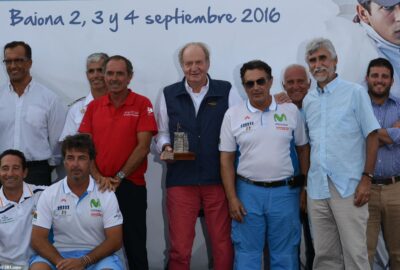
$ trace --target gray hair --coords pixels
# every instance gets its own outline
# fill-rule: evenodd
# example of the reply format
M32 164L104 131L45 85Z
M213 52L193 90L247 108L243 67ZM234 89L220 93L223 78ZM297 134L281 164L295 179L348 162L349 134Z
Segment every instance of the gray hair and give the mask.
M90 65L88 64L95 62L100 62L98 61L103 60L104 63L108 60L109 56L105 53L99 52L97 53L93 53L88 56L86 61L86 65Z
M304 70L305 72L307 81L310 81L310 77L308 72L306 68L302 65L298 64L290 64L292 65L288 65L285 69L283 69L282 75L281 73L282 83L283 85L285 81L285 75L287 71L288 70L294 68L299 68Z
M205 55L206 60L209 64L210 60L210 52L206 44L202 42L191 42L186 44L180 49L178 57L179 57L179 61L181 66L183 65L183 54L186 49L191 46L196 46L200 47L203 51Z
M318 50L322 48L328 50L332 58L333 59L337 59L337 56L336 51L332 43L329 39L323 38L318 38L311 40L306 46L305 59L308 64L308 56L309 56Z

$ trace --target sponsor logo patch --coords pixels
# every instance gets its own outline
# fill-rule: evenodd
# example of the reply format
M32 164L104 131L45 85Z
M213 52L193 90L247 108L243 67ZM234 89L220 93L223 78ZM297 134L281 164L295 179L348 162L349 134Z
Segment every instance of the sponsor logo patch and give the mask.
M135 111L125 111L123 114L124 117L139 117L139 112Z

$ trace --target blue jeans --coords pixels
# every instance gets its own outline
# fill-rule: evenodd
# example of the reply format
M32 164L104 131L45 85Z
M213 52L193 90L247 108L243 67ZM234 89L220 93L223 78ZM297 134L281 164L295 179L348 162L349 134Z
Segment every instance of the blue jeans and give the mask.
M301 234L301 229L299 203L300 188L292 188L288 186L269 188L257 186L240 180L239 178L236 184L237 194L247 212L242 223L233 221L232 226L232 238L235 250L234 270L247 270L261 269L265 241L268 241L270 256L270 265L273 270L299 270L298 253Z

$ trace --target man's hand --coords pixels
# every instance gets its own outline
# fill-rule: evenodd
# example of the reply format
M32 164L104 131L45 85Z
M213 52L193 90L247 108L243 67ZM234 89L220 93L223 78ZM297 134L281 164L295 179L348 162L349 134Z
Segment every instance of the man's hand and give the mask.
M85 266L82 259L78 258L71 258L67 259L64 259L59 262L56 266L57 270L84 270L85 268Z
M98 176L97 182L99 186L99 190L102 192L109 191L115 191L115 188L113 183L113 179L112 177L108 177L100 176L99 178Z
M229 209L230 217L235 220L239 222L243 222L244 216L248 214L247 213L245 209L240 200L236 197L236 198L229 200Z
M392 127L395 128L400 128L400 121L396 121L393 125Z
M360 207L362 206L369 201L370 192L371 184L372 186L371 179L367 176L363 175L356 189L354 197L354 205L358 207Z
M282 91L282 92L275 94L274 97L277 104L289 103L293 102L292 101L287 94L287 93Z
M163 152L161 153L160 158L162 161L169 162L173 162L173 157L174 159L173 153L173 149L170 145L166 145L168 146L165 146Z
M111 183L113 187L113 191L115 191L119 186L122 180L121 178L120 180L120 178L116 176L112 178L110 176L110 183Z

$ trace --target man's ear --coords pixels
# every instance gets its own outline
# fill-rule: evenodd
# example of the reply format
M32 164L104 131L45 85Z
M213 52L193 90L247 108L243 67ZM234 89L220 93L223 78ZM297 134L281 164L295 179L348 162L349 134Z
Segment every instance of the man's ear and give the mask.
M362 21L367 24L370 24L369 17L370 16L369 11L362 6L361 5L357 5L356 8L357 14L361 21Z

